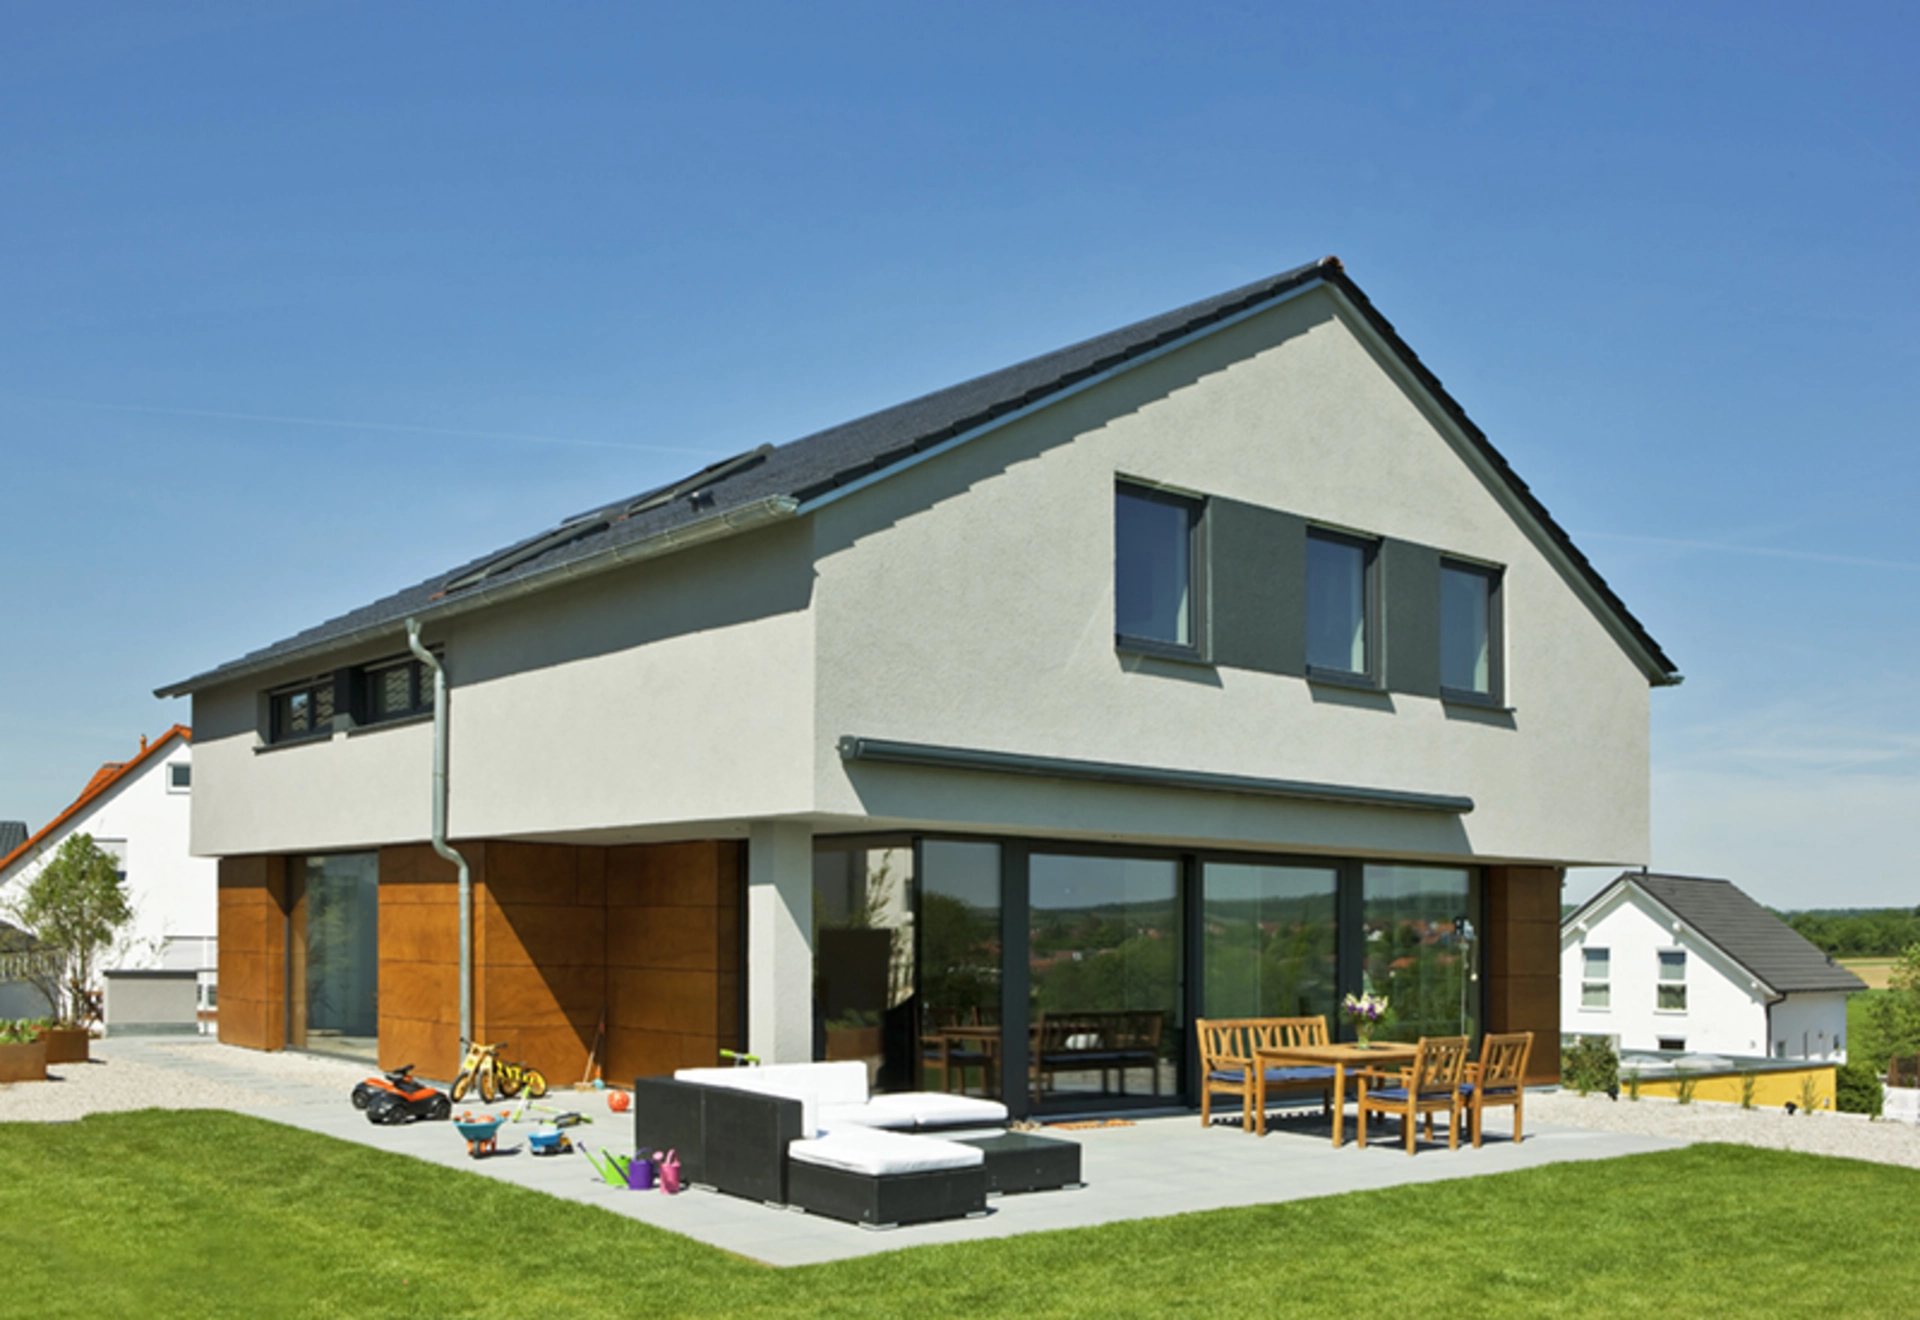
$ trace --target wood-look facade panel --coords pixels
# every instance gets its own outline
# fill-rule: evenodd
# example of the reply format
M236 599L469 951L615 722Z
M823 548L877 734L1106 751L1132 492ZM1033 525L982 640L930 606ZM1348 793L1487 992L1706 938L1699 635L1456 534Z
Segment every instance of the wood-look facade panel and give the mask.
M273 855L220 858L217 875L218 963L221 997L218 1031L222 1042L263 1050L278 1050L285 1044L286 982L286 870L284 860Z
M1556 868L1522 867L1491 867L1486 872L1488 929L1486 935L1488 1030L1492 1032L1532 1031L1535 1035L1527 1080L1535 1085L1558 1082L1560 1063L1559 918L1562 872Z

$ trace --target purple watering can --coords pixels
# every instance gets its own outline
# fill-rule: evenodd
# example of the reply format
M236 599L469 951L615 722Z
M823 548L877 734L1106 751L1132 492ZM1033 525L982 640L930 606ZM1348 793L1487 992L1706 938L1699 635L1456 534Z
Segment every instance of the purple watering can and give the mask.
M655 1167L651 1160L643 1153L636 1153L626 1168L626 1185L628 1189L637 1191L650 1190L655 1186Z

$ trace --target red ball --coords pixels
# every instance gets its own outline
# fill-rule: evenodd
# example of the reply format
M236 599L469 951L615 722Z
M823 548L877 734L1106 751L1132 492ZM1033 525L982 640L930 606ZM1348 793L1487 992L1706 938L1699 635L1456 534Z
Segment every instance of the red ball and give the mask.
M624 1090L614 1089L608 1093L608 1106L611 1112L624 1113L630 1108L630 1097Z

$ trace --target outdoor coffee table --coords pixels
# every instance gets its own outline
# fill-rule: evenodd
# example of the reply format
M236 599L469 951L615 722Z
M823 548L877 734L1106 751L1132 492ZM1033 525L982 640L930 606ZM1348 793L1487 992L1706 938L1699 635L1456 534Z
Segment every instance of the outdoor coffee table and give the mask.
M1396 1042L1377 1042L1367 1047L1354 1043L1255 1049L1254 1054L1256 1077L1256 1132L1264 1137L1266 1129L1265 1077L1267 1067L1308 1064L1333 1067L1332 1142L1335 1148L1342 1146L1346 1075L1349 1066L1360 1068L1383 1065L1409 1064L1418 1056L1416 1045Z
M1008 1132L987 1137L961 1138L958 1143L981 1149L986 1157L987 1190L989 1194L1021 1193L1081 1186L1081 1148L1078 1142L1020 1132Z

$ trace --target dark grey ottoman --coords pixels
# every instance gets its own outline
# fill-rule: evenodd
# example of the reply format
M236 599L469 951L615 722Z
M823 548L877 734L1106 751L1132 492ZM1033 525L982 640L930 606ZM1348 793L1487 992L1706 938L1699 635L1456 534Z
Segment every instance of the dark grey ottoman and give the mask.
M1020 1132L1009 1132L988 1137L959 1139L957 1143L981 1149L984 1153L988 1194L1013 1194L1081 1186L1081 1147L1077 1142Z

